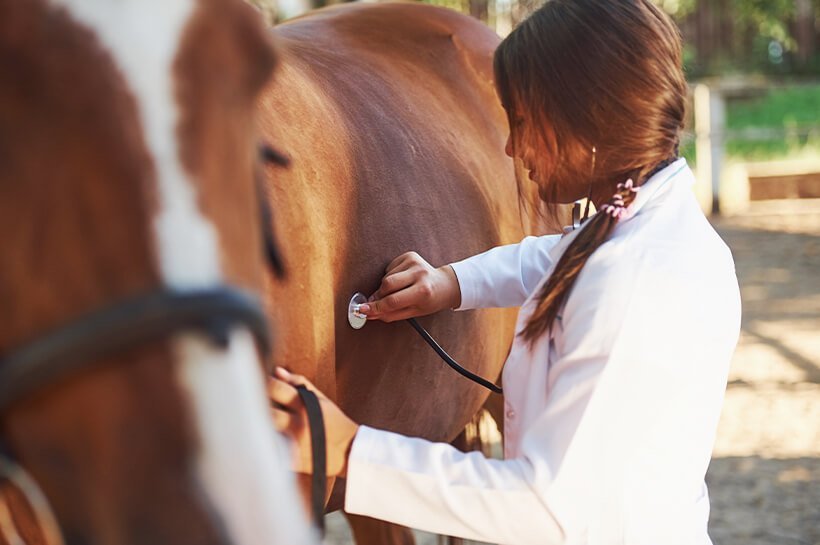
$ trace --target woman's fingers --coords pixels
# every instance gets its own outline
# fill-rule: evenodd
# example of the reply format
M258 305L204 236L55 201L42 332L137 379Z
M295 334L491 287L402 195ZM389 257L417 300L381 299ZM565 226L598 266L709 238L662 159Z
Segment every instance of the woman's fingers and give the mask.
M273 370L276 377L292 386L303 385L311 389L315 389L311 383L303 376L295 373L292 373L283 367L278 366Z
M447 307L450 283L455 283L447 275L434 268L415 252L408 252L398 257L391 262L378 290L368 298L368 301L359 307L359 312L371 319L377 319L388 322L432 313Z
M393 321L389 319L399 311L404 311L409 310L412 305L413 290L412 286L361 306L360 311L370 319L378 319L386 321Z
M414 252L410 252L395 259L387 268L379 289L368 298L368 302L380 299L412 283L417 276L415 272L421 258Z
M411 286L415 282L417 275L411 270L404 270L397 272L391 273L387 275L382 279L380 287L371 297L373 301L382 299L391 294Z
M433 288L427 279L413 280L410 285L383 298L365 304L360 307L360 312L370 319L377 319L388 322L429 314L436 311Z
M282 368L277 367L275 373L277 378L269 377L267 386L268 392L268 396L274 408L278 408L292 412L296 412L301 408L302 404L295 386L289 380L282 378L278 371Z
M418 253L411 251L400 255L388 264L385 270L385 274L389 274L394 272L398 272L406 269L414 264L418 263L422 258Z
M288 411L279 409L274 407L271 412L276 430L282 433L292 434L297 429L300 419L298 414Z
M310 423L296 387L303 385L315 393L320 400L327 443L327 470L329 475L345 474L346 468L346 458L350 445L358 430L358 425L348 417L330 400L314 387L312 383L303 376L290 372L278 366L268 381L268 392L271 403L271 415L276 429L293 439L294 455L293 467L296 472L307 473L312 472L311 446L309 430Z
M298 405L301 407L302 405L295 387L300 385L304 386L315 394L321 399L327 398L326 397L323 392L317 389L306 377L289 371L282 367L277 366L274 370L274 375L280 380L290 385L297 398Z

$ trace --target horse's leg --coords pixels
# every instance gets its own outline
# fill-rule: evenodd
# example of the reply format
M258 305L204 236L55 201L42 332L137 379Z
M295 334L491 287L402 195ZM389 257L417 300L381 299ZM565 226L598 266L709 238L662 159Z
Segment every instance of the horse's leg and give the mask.
M483 409L486 410L494 421L498 429L499 434L503 437L504 421L504 403L503 396L499 395L491 395L484 404Z
M363 516L349 514L345 513L347 519L351 529L356 545L415 545L415 540L411 530L406 527Z

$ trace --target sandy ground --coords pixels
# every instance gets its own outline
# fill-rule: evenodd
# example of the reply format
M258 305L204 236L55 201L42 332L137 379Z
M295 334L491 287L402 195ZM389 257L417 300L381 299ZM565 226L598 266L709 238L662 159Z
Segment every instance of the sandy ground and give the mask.
M750 210L740 215L714 220L714 225L733 251L744 304L741 338L733 362L713 459L707 476L712 503L710 533L715 545L820 545L820 200L754 202ZM330 516L327 543L345 545L352 543L344 518L336 514ZM435 545L440 541L433 535L417 533L418 545Z
M716 545L820 545L820 200L757 202L747 213L715 222L716 228L732 249L741 286L744 309L741 339L734 358L712 463L707 478L712 499L711 534Z

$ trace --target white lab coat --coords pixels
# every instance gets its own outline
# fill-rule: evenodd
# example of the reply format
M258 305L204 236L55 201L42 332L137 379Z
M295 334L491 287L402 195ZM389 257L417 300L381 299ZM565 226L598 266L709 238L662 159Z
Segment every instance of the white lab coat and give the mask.
M352 444L347 479L345 510L445 535L511 545L556 544L702 545L711 543L707 533L709 502L704 477L709 462L732 354L740 329L740 296L731 253L704 217L691 190L694 177L682 158L650 178L636 196L631 217L620 222L609 239L592 255L579 276L551 334L545 334L531 346L516 336L502 374L505 394L505 461L488 459L479 453L461 453L452 447L362 426ZM522 305L516 330L525 325L534 303L531 299L577 231L566 236L528 237L518 244L496 248L453 265L461 287L463 309Z

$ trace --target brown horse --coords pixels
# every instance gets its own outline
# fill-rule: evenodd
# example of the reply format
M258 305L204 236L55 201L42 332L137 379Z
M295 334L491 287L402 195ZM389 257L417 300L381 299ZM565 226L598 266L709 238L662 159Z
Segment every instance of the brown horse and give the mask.
M0 544L56 544L61 534L68 545L311 543L281 443L269 422L260 363L251 330L264 337L264 326L256 321L250 293L262 291L265 274L255 179L257 144L253 122L256 97L271 72L276 56L253 11L237 0L26 0L0 0L0 256L0 308L3 312L0 342ZM38 503L38 487L51 508Z
M272 287L271 298L284 304L276 320L281 342L277 345L276 362L307 376L357 422L437 441L452 441L482 406L489 393L448 369L406 323L372 323L356 332L347 323L348 302L355 291L374 292L388 263L397 255L414 249L435 265L454 261L504 243L517 242L531 230L530 214L520 208L513 164L504 152L508 121L495 95L491 59L499 38L481 23L451 11L419 4L352 4L320 10L275 28L283 53L283 66L262 97L262 128L265 135L293 158L289 172L272 171L267 185L291 275L288 282ZM496 380L512 339L515 310L491 310L478 312L444 313L419 320L455 356L477 374ZM327 509L341 508L339 486Z

